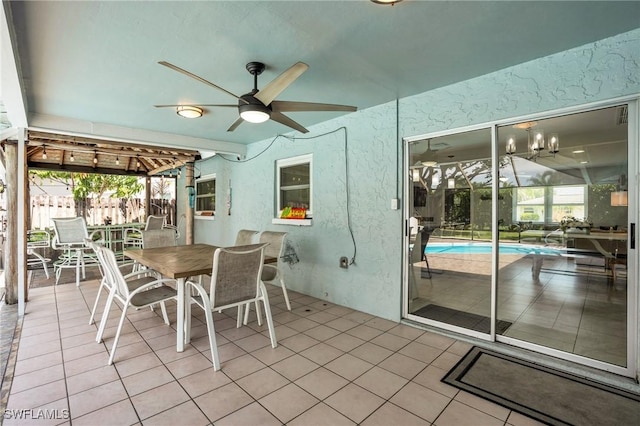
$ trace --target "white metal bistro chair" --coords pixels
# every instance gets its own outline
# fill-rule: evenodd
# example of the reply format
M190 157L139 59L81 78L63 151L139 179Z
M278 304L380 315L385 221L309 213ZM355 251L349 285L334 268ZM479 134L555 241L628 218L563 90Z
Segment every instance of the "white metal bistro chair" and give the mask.
M115 255L110 249L103 246L98 248L98 257L103 267L108 284L111 289L99 331L98 342L101 339L108 312L114 299L119 301L122 305L122 312L107 365L112 365L116 352L117 346L127 313L130 307L137 309L151 306L160 303L164 322L169 325L169 320L166 312L165 301L177 298L177 290L165 284L170 282L175 284L175 280L169 279L154 279L148 276L139 278L139 273L135 274L138 278L134 280L133 276L123 276L118 266ZM150 280L140 285L139 279Z
M123 238L125 246L142 247L142 239L141 230L137 228L128 228L124 230L124 234ZM166 222L166 216L161 216L151 215L147 217L145 225L144 230L157 230L161 229L165 226Z
M237 234L234 246L249 245L255 243L254 238L259 232L254 230L240 229Z
M51 246L51 235L46 230L31 230L27 232L27 256L34 256L27 259L27 266L35 266L40 264L43 268L47 279L49 279L48 263L51 262L51 258L46 258L36 250L41 249L45 249L45 250Z
M268 244L265 250L265 256L269 256L277 258L277 262L274 264L266 264L262 270L261 281L270 283L278 282L281 287L287 308L290 312L291 306L286 287L281 274L281 259L284 249L284 241L287 234L286 232L263 231L260 235L259 239L260 243L266 243Z
M214 252L212 274L209 295L199 283L187 281L188 289L192 289L196 296L191 296L191 300L204 310L205 314L214 369L216 371L220 369L220 364L215 335L215 330L212 312L228 308L237 307L237 326L241 327L243 307L249 303L263 302L272 348L278 347L266 288L260 279L263 266L265 244L255 244L246 246L219 248ZM192 294L188 290L186 294Z
M55 234L52 244L52 248L63 251L59 258L53 265L56 277L56 286L58 283L63 269L68 268L76 268L76 286L80 285L80 271L82 271L82 278L86 279L86 266L98 266L97 259L86 244L87 239L94 240L99 233L95 232L89 235L84 217L77 217L73 218L52 218Z

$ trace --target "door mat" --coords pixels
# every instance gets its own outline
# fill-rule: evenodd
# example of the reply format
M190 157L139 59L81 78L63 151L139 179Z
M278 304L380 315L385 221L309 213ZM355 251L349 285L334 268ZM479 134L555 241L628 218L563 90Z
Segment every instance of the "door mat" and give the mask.
M480 315L457 310L433 304L429 304L421 308L412 314L422 317L472 330L490 334L490 318ZM496 334L503 334L512 324L511 322L498 320L496 324Z
M553 425L640 425L640 395L574 375L482 348L473 347L441 381L545 423Z

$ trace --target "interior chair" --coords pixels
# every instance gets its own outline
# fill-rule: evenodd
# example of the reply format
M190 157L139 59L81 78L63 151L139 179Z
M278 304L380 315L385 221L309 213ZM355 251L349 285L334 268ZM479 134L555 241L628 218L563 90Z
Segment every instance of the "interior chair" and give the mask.
M54 249L63 251L59 258L53 265L56 277L56 286L58 283L63 269L68 268L76 268L76 286L79 286L80 280L80 271L82 271L82 278L86 278L85 266L98 266L98 262L95 256L86 244L87 239L95 240L96 232L89 235L84 217L77 217L73 218L52 218L55 235L51 245Z
M209 295L199 283L187 281L187 294L193 294L192 301L204 310L205 314L214 369L216 371L220 369L220 364L215 335L215 330L212 312L234 307L237 307L237 327L241 325L243 309L244 306L252 302L257 304L262 301L265 312L272 348L277 347L277 342L266 288L261 279L266 243L237 247L217 248L213 256L213 264Z
M258 233L258 231L243 229L242 229L237 232L235 243L235 246L245 245L249 245L253 243L254 243L254 238Z
M122 305L122 311L108 362L108 366L112 364L114 360L121 331L129 308L139 309L157 304L161 305L164 322L170 325L166 311L165 302L177 298L177 290L165 284L170 282L176 284L174 279L157 279L148 275L143 276L139 274L148 274L148 272L140 272L124 277L118 266L115 255L111 250L101 245L97 249L99 259L103 268L110 290L109 296L98 334L97 341L101 340L109 310L114 299L119 301Z
M124 230L124 234L123 238L125 246L142 247L142 239L141 230L137 228L128 228ZM144 230L157 230L161 229L165 226L166 222L166 216L148 215L145 225Z
M51 245L51 235L46 230L31 230L27 232L27 255L32 257L27 259L27 265L32 266L40 264L43 268L47 279L49 279L48 263L52 260L50 258L46 258L36 250L49 248Z
M622 254L618 253L618 249L616 249L615 252L610 254L610 256L605 257L606 261L607 268L611 270L613 283L615 284L617 277L616 269L616 265L621 265L625 267L627 266L627 259L626 254Z

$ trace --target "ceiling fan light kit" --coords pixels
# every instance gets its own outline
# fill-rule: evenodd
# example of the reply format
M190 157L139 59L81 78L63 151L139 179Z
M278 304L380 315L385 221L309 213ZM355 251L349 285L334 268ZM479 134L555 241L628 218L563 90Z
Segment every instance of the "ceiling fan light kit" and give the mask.
M192 106L179 106L177 107L176 108L176 113L180 116L184 118L198 118L202 116L203 114L203 109L198 107Z
M356 107L343 105L275 100L274 99L310 67L302 62L297 62L274 79L261 89L258 89L257 81L259 76L266 68L262 62L249 62L246 66L247 71L254 77L254 86L252 91L241 96L235 94L211 82L184 69L165 61L160 61L159 64L185 75L211 87L221 91L237 99L237 104L198 104L203 106L218 107L236 107L240 116L226 131L234 131L242 122L261 123L270 119L302 133L308 133L307 129L287 116L282 112L329 111L339 111L350 112L357 111ZM154 105L158 108L175 107L178 114L187 118L196 118L203 116L203 110L197 105Z

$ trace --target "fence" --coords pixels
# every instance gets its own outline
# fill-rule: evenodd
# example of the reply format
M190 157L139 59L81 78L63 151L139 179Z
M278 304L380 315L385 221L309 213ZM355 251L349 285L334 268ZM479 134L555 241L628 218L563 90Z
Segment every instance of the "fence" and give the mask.
M124 199L112 198L90 199L75 201L72 196L60 196L39 195L31 197L31 229L43 229L51 227L51 218L84 216L88 225L118 224L140 222L145 220L144 200L138 199ZM151 201L150 214L157 215L167 215L167 223L175 224L175 200L155 199Z

